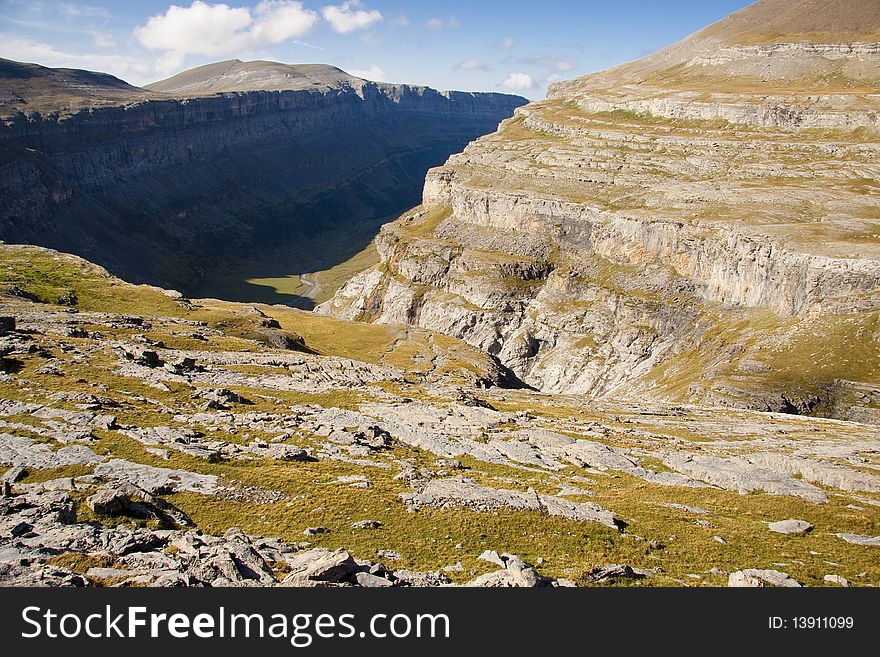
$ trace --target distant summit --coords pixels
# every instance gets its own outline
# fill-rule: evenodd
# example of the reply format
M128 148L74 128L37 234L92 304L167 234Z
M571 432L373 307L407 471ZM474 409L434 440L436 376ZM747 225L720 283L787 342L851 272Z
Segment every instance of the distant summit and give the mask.
M267 91L339 88L345 86L362 86L366 81L351 75L336 67L323 64L305 64L293 65L267 61L244 62L234 59L201 66L180 73L167 79L146 85L147 90L178 95L184 94L205 95L229 92Z
M151 96L150 92L131 85L109 74L83 70L60 68L52 68L0 58L0 116L11 114L17 109L27 112L66 112L81 106L117 105Z
M852 99L857 106L862 96L875 93L880 86L880 0L762 0L721 20L654 54L607 70L553 86L548 95L580 94L593 100L606 94L617 97L625 95L630 106L635 96L650 99L655 106L651 111L668 112L657 101L671 93L686 92L694 95L687 100L703 100L706 93L736 95L760 103L768 94L802 99L806 102L817 93L860 95Z

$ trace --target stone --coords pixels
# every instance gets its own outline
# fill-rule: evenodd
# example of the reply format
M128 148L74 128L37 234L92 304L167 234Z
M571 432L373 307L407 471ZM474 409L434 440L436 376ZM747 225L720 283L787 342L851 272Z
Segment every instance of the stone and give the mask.
M849 533L837 533L836 536L852 544L864 546L876 546L880 547L880 536L873 537L871 536L861 535Z
M812 531L814 525L802 520L794 520L790 519L786 520L768 523L768 528L774 532L784 534L804 534Z
M15 466L6 471L1 480L11 483L17 483L27 476L28 473L25 467L19 466Z
M170 492L188 491L210 495L217 491L219 487L217 477L213 475L205 475L182 470L155 467L135 463L122 459L113 459L98 464L93 473L106 479L116 479L131 483L154 495Z
M833 574L829 574L824 576L823 581L827 583L837 585L843 587L848 587L849 583L847 579L839 575Z
M225 547L232 558L239 573L245 579L254 579L264 583L273 583L277 581L272 570L265 560L255 548L251 540L238 528L230 528L224 535Z
M391 587L395 584L389 580L379 576L365 572L357 572L354 576L357 585L362 587L371 588Z
M781 587L801 587L802 585L786 573L774 570L748 569L730 573L728 580L728 587L762 587L766 586Z
M126 493L117 489L109 488L105 488L100 490L88 498L86 501L87 506L95 513L107 515L118 515L123 513L129 506L130 500Z
M506 553L499 556L504 568L497 571L480 576L469 582L464 586L483 588L504 588L508 587L525 588L552 586L552 581L539 575L533 568L521 560L518 556Z
M33 525L26 522L21 522L13 526L9 533L13 538L17 538L26 534L27 534L33 530Z
M628 579L637 579L644 576L635 571L632 567L626 564L615 564L595 567L586 577L587 583L596 584L611 579L627 578Z
M612 513L594 503L578 503L547 495L540 495L531 490L525 492L484 487L471 480L463 478L430 480L421 484L419 491L413 494L401 494L402 498L411 509L426 506L441 508L467 508L479 511L488 511L504 508L519 510L534 510L575 520L597 522L616 529L617 527Z
M306 552L300 553L286 559L287 563L291 570L290 574L285 578L284 583L288 585L296 585L297 581L301 579L324 582L340 582L346 579L359 569L358 565L346 550L338 550L334 552L324 548L317 548Z
M270 457L282 461L293 462L297 461L301 462L316 461L306 450L292 445L282 444L273 444L268 446L267 450Z
M505 567L505 562L496 551L486 550L478 556L478 559L490 562L497 565L501 567Z
M193 524L190 518L183 512L173 505L130 483L123 482L108 486L100 489L86 500L87 506L97 514L113 516L123 514L143 518L154 518L163 523L179 527L189 526Z
M425 588L433 587L446 586L450 584L451 580L445 575L439 572L418 572L406 570L396 570L394 574L397 586Z
M16 329L16 322L14 317L10 316L0 316L0 335L14 332Z
M374 520L363 520L352 523L352 528L357 529L377 529L381 527L382 523L378 521Z
M307 536L315 536L321 534L328 533L330 530L325 527L310 527L304 530L303 534Z

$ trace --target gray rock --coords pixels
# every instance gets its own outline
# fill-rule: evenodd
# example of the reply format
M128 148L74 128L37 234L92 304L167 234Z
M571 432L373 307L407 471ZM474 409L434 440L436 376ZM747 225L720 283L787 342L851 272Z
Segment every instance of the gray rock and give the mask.
M577 503L553 496L541 495L530 489L526 492L512 490L487 488L465 478L451 478L453 479L432 480L421 483L421 490L414 494L402 494L401 496L411 508L426 506L438 508L467 508L479 511L488 511L505 508L516 510L532 510L575 520L597 522L616 529L613 514L600 506L592 503Z
M127 494L121 490L113 488L105 488L98 491L87 499L86 504L95 513L106 515L115 515L122 514L129 506L130 500Z
M363 520L352 523L352 528L357 529L377 529L381 527L382 523L378 521L374 520Z
M406 570L399 570L394 572L397 586L425 588L434 587L445 586L450 585L451 581L445 574L438 572L418 572Z
M838 533L834 535L850 543L863 546L880 546L880 536L873 537L871 536L861 535L849 533Z
M303 462L316 460L305 450L295 446L284 444L274 444L268 446L268 455L277 460L292 462L296 461Z
M849 587L849 581L845 578L839 575L835 574L829 574L824 576L823 581L830 584L834 584L843 587Z
M48 444L35 442L23 436L7 434L0 434L0 462L25 468L40 469L49 469L72 465L91 465L99 463L102 459L89 448L83 445L66 445L53 451Z
M289 557L287 562L291 570L290 574L284 579L284 584L296 586L298 581L302 579L323 582L340 582L347 579L354 573L359 570L359 566L346 550L341 549L334 552L324 548L318 548Z
M320 534L329 533L329 529L325 527L310 527L304 530L303 534L307 536L315 536Z
M670 467L692 477L727 490L737 491L744 494L754 491L761 491L774 495L787 495L801 498L814 503L825 503L829 500L822 490L806 482L781 471L757 466L744 457L734 457L723 459L711 456L690 454L673 454L664 458L664 462Z
M766 569L747 569L730 573L728 580L728 587L762 587L766 586L781 587L801 587L802 585L786 573L774 570Z
M28 473L25 467L19 466L15 466L6 471L1 480L11 483L15 483L26 477Z
M812 531L814 525L802 520L798 520L791 519L768 523L768 527L771 531L783 534L804 534Z
M358 586L370 588L391 587L395 584L389 580L367 572L359 572L354 575L354 578Z
M213 475L205 475L182 470L159 468L135 463L121 459L114 459L97 465L93 473L109 480L115 479L131 483L154 495L159 494L184 491L193 492L209 495L214 494L219 488L217 477Z
M550 586L552 581L541 576L532 568L515 555L505 554L500 555L500 559L503 564L503 569L480 576L466 584L467 587L492 588L505 588L509 587L524 588L530 588Z
M498 552L494 551L486 550L478 556L478 559L490 562L495 564L501 567L505 567L505 563L502 559Z
M588 583L596 584L606 580L623 578L636 579L643 577L643 575L639 574L630 566L626 564L615 564L595 567L586 577Z

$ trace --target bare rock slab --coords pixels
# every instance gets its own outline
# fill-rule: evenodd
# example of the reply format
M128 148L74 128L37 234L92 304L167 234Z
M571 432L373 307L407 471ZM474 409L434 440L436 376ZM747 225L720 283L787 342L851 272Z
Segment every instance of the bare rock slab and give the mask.
M801 587L802 585L786 573L780 571L769 569L747 569L745 570L737 571L730 574L728 580L728 587L763 587L767 586L778 587Z
M875 546L880 547L880 536L873 537L849 533L837 533L836 536L852 544L866 546Z
M805 534L813 530L813 525L806 521L802 520L790 519L786 520L768 523L768 528L772 531L777 533L790 535L797 534Z

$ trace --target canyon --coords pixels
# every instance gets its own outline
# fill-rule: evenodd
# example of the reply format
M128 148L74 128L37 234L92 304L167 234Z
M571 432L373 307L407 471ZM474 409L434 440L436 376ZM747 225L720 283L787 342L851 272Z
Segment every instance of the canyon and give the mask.
M38 244L79 254L134 282L148 281L194 294L212 291L213 276L240 268L254 278L303 273L303 253L283 245L305 246L331 231L349 232L348 250L335 258L341 262L366 247L382 220L416 204L425 172L477 136L490 131L526 99L501 94L441 93L428 88L367 82L329 66L293 66L264 62L226 62L185 73L191 86L208 79L219 91L178 87L181 76L144 90L102 74L50 69L3 60L0 64L2 126L0 130L0 240ZM280 83L252 86L243 75L280 75Z
M876 586L880 584L880 200L880 1L763 0L649 57L553 86L544 101L370 83L328 66L290 66L269 62L218 62L140 89L101 75L3 62L2 109L0 238L0 255L0 464L0 586L572 587L577 586ZM244 261L336 292L331 298L221 298L217 274L235 276Z

